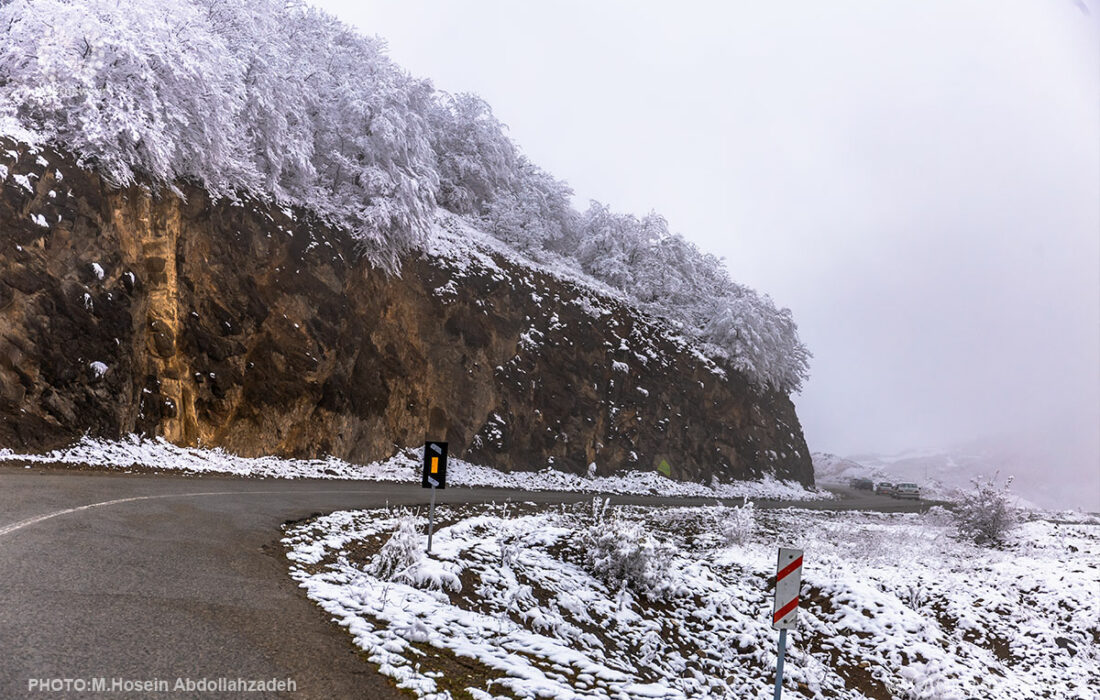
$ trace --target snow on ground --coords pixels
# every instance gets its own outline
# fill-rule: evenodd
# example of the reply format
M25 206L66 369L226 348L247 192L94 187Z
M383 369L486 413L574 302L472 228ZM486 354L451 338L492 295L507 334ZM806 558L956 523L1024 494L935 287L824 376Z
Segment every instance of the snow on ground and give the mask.
M723 508L609 509L597 503L548 511L522 505L438 509L432 559L423 556L425 517L392 510L340 512L289 527L284 538L293 577L353 638L385 675L424 698L474 697L771 698L777 635L770 627L770 588L779 543L806 548L799 627L789 635L785 698L1077 698L1100 699L1100 519L1090 516L1027 522L1003 551L959 542L942 511L922 515Z
M354 464L331 457L311 460L282 458L271 456L251 458L237 456L223 450L179 447L160 438L150 439L132 435L116 441L87 438L70 447L44 454L18 454L9 449L0 449L0 461L85 465L122 469L137 467L193 473L217 473L266 478L306 478L409 482L420 482L421 456L416 450L405 450L388 459L363 465ZM505 472L451 457L448 466L448 483L458 486L618 494L657 495L714 498L742 498L788 500L818 500L836 497L831 492L806 489L796 482L782 481L769 476L760 481L744 481L706 485L669 479L656 472L632 471L605 477L584 477L552 469Z

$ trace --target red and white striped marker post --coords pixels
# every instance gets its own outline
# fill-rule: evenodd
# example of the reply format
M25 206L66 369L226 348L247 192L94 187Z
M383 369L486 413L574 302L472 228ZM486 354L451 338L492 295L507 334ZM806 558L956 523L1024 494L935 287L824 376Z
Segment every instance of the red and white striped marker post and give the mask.
M782 691L783 666L784 662L787 630L797 627L797 618L803 558L803 549L780 548L778 556L772 628L780 631L774 700L780 700Z

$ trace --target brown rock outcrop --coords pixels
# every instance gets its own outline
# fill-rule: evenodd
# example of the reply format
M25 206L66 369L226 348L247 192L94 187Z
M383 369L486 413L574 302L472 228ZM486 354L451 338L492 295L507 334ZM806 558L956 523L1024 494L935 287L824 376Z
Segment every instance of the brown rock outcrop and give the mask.
M555 467L578 472L594 461L601 473L668 463L674 479L749 478L768 472L812 484L811 458L788 396L755 390L737 373L713 365L657 322L613 299L490 251L471 259L432 255L408 256L400 276L388 276L362 262L349 238L297 213L253 202L211 202L203 191L183 187L186 197L139 187L114 189L65 155L0 140L0 448L43 450L70 443L84 434L113 438L133 432L162 436L177 444L219 446L243 455L334 456L357 461L383 458L428 436L449 439L456 455L511 471Z

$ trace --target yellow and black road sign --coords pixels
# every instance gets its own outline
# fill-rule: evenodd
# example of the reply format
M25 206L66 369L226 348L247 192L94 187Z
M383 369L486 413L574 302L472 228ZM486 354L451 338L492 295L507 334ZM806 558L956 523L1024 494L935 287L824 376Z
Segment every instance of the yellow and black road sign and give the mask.
M425 442L422 478L422 488L446 488L447 449L448 442Z

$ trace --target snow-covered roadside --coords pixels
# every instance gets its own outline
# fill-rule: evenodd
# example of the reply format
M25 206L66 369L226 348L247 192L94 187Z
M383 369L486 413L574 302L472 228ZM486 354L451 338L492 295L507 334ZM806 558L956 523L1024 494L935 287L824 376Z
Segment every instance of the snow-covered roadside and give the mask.
M1071 522L1036 520L1024 524L1009 547L994 551L958 541L945 515L838 513L795 510L747 512L734 508L652 509L575 506L551 512L501 507L442 508L431 560L414 554L423 546L424 517L387 510L337 513L291 527L285 537L292 575L354 638L383 672L424 698L447 698L464 691L475 697L742 698L770 697L777 634L770 629L769 579L774 573L776 545L791 544L806 548L799 630L790 635L785 695L807 698L1097 698L1100 685L1100 519L1080 515ZM607 560L619 556L627 565L626 587L609 582ZM603 547L609 534L620 537L618 556ZM385 545L404 524L404 535Z
M255 458L239 457L223 450L178 447L160 438L149 439L131 435L121 440L113 441L85 438L73 446L41 455L17 453L0 448L0 461L82 465L121 469L138 467L192 473L216 473L265 478L306 478L409 482L420 482L420 456L413 450L405 450L386 460L360 465L333 458L309 460L287 459L270 456ZM762 480L709 485L671 480L655 472L634 471L607 477L583 477L551 469L534 472L506 472L469 463L452 457L448 467L448 483L458 486L613 494L654 495L709 498L738 498L788 500L818 500L835 497L831 492L806 489L796 482L782 481L769 476Z

